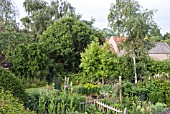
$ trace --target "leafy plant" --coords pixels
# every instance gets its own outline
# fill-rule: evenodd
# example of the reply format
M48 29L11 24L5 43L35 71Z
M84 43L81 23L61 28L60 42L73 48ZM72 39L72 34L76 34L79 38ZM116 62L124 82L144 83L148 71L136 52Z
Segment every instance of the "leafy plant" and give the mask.
M25 89L23 83L22 85L22 81L11 72L8 70L6 70L1 67L0 68L0 86L1 86L6 90L12 91L11 92L14 96L20 98L18 99L23 100L25 99L25 94L26 96L25 91Z
M86 83L88 84L84 84L84 85L79 87L78 92L78 93L83 94L89 95L92 94L96 94L97 93L98 95L100 88L100 86L91 84L92 83Z
M35 113L28 110L24 108L23 103L22 103L17 99L19 98L15 98L9 91L5 90L1 87L0 88L0 113L3 114L22 114L20 113L25 114L35 114Z

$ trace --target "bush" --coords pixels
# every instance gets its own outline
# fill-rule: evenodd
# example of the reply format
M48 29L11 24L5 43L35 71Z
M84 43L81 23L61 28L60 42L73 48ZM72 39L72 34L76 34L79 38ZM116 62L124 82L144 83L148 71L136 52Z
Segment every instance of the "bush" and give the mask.
M26 91L27 97L25 103L24 102L25 107L29 108L32 112L33 111L38 112L38 108L40 93L40 89L38 88L39 89L33 88L28 89Z
M35 113L25 109L22 103L20 103L18 99L13 97L13 95L8 91L4 91L4 89L0 88L0 114L35 114Z
M20 79L14 75L14 74L9 71L4 69L1 67L0 68L0 86L1 86L6 90L12 91L11 92L14 96L20 98L18 99L24 100L25 96L25 90L23 85Z

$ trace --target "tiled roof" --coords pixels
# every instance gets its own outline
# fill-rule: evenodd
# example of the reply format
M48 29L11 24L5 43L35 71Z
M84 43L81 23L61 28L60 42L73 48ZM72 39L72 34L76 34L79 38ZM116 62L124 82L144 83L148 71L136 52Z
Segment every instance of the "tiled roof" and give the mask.
M115 40L116 45L117 45L125 41L127 39L124 37L112 36L110 37L113 38L114 42Z
M153 47L150 51L149 49L149 54L170 54L170 46L165 42L158 42L154 43L155 47Z

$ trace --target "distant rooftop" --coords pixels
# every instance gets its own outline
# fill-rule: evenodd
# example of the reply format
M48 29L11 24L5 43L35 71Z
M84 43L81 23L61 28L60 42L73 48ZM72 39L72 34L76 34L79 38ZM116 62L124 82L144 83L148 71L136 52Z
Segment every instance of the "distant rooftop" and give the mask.
M154 43L155 47L153 47L150 51L149 49L149 54L170 54L170 46L165 42L158 42Z

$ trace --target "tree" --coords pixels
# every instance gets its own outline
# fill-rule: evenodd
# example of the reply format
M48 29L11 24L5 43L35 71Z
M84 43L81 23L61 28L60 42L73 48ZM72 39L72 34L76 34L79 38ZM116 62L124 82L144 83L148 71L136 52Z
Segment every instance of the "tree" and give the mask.
M104 84L104 80L107 79L112 78L116 78L116 77L118 73L118 68L117 66L119 62L119 60L116 54L113 54L109 49L109 45L106 43L102 46L101 47L98 41L92 41L92 43L88 45L88 46L84 53L81 53L81 58L82 56L80 67L81 68L83 69L83 72L87 79L96 80L100 79L102 80L102 84Z
M168 43L170 46L170 33L167 32L166 35L165 33L162 39L162 41L164 41Z
M147 42L146 43L144 39L146 36L150 36L151 34L157 27L156 23L153 20L154 10L151 10L143 9L137 1L131 0L116 0L116 3L111 5L110 12L108 16L109 25L110 25L119 36L124 36L124 34L127 38L127 40L123 44L127 54L129 54L132 58L133 56L134 67L135 79L135 83L137 83L136 61L136 58L147 52L145 47Z
M11 54L13 51L17 46L19 44L23 43L24 45L28 45L29 43L33 43L34 41L33 36L27 33L21 32L9 31L1 32L0 30L0 53L3 53L6 57L8 60L11 59L10 60L14 58L10 58L11 57Z
M112 36L115 36L116 35L114 31L110 29L106 28L105 28L101 31L104 33L105 39L106 37L109 38Z
M81 61L80 68L84 69L83 70L84 75L88 77L87 78L92 80L92 79L94 80L99 77L98 71L99 71L100 60L99 57L98 58L100 48L99 47L99 43L100 42L92 41L92 43L88 45L88 47L86 48L84 53L81 53Z
M17 28L16 22L16 18L17 12L16 8L11 0L1 0L0 5L0 26L1 24L0 29L3 31L10 30L14 28Z
M104 43L102 47L101 45L100 48L98 58L100 59L99 70L100 71L98 71L100 75L102 78L102 84L104 84L104 78L110 79L108 78L116 79L116 78L118 79L119 68L118 63L119 65L119 59L116 53L112 53L110 50L110 48L108 44L106 43Z
M53 24L47 28L47 30L40 36L40 40L39 43L44 43L46 48L47 47L48 47L47 52L49 58L54 60L55 63L59 63L63 64L65 72L76 72L78 71L78 67L80 63L80 53L86 48L89 43L95 39L95 37L102 37L98 39L103 39L102 34L95 30L76 18L70 17L66 17L68 18L63 18L57 21Z
M29 28L30 28L30 30L34 32L35 36L35 40L38 41L39 36L43 33L42 32L46 30L48 26L52 24L55 21L65 16L71 16L75 15L75 13L74 9L71 5L71 4L66 1L58 0L52 0L50 4L49 4L43 0L25 0L24 4L25 10L28 14L26 17L21 19L21 20L24 25L26 30Z

